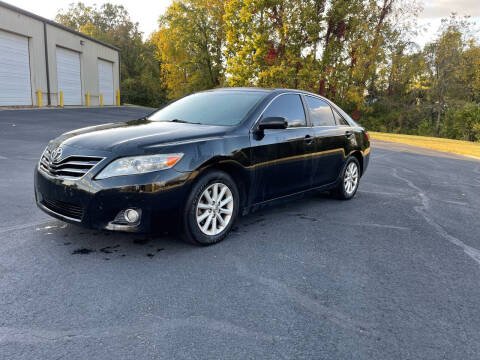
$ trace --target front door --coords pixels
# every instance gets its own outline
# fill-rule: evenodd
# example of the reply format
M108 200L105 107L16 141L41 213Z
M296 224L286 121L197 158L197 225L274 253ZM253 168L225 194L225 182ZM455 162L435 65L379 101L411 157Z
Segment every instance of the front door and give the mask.
M264 130L263 135L252 134L251 146L253 165L255 169L254 202L256 203L273 199L311 188L310 176L308 176L311 166L311 157L314 147L314 140L312 128L308 126L302 101L298 94L284 94L274 99L261 117L285 117L289 126L285 129L278 129Z

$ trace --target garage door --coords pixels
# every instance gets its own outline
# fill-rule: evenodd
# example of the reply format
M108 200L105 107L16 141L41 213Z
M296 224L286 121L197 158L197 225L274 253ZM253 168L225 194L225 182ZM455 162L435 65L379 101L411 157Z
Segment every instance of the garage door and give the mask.
M0 31L0 106L15 105L32 105L32 100L29 59L28 38Z
M81 87L80 64L80 54L76 52L57 47L56 52L58 91L63 91L64 103L66 105L81 105L82 103Z
M99 91L100 94L103 94L103 100L105 105L114 105L114 99L113 76L113 63L99 59L98 64Z

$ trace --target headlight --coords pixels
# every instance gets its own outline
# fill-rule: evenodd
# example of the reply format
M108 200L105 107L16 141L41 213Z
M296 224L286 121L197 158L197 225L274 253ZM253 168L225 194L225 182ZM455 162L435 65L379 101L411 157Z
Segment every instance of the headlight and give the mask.
M117 176L147 173L171 168L183 157L184 153L176 153L172 154L165 154L142 156L126 157L115 160L103 169L96 177L96 179L103 179Z

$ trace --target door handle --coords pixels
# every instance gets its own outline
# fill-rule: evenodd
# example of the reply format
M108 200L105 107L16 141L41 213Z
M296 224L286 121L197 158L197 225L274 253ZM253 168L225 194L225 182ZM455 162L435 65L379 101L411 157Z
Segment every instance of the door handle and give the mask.
M345 135L348 139L349 138L354 135L354 132L349 130L348 129L345 133Z
M305 136L304 140L307 145L309 145L313 143L314 138L310 135L305 135Z

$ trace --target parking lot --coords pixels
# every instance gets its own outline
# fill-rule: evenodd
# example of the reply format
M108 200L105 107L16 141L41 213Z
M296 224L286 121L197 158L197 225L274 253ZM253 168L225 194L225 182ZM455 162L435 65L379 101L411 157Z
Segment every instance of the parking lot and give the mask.
M374 142L369 170L362 179L357 197L350 201L338 201L324 194L266 209L240 219L229 237L219 245L203 248L187 245L171 236L152 236L99 232L67 224L49 217L35 207L33 191L33 170L48 140L70 129L140 117L151 111L138 107L109 108L57 109L0 111L0 359L387 359L479 359L480 348L480 161L392 143Z

